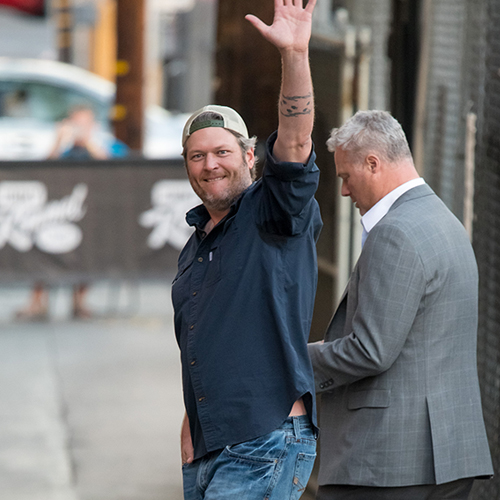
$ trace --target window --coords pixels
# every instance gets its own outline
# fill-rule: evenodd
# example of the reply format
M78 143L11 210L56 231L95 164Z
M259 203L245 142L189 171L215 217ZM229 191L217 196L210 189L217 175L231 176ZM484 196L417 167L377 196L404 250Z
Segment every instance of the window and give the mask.
M97 120L107 128L110 107L109 103L100 102L95 98L73 90L44 83L15 81L0 81L0 118L30 118L38 121L49 122L57 122L67 117L72 108L76 106L89 106L94 110Z

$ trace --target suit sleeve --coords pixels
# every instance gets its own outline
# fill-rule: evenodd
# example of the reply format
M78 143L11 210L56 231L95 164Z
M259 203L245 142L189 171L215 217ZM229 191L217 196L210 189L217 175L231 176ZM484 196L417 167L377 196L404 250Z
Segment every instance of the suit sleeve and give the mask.
M352 327L348 329L337 321L337 313L333 318L328 331L337 331L336 339L323 343L309 344L309 352L314 369L317 392L323 392L368 377L377 375L389 369L400 354L419 309L425 293L426 281L423 264L417 251L405 233L398 227L387 225L382 225L374 227L366 242L358 263L358 270L354 273L348 288L346 318L352 317Z

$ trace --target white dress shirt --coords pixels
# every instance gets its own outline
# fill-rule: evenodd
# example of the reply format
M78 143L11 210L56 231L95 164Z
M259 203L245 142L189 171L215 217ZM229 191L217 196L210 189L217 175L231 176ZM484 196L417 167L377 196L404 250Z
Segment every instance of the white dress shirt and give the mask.
M425 184L425 179L421 178L413 179L399 186L389 193L375 204L372 208L363 215L361 219L361 223L363 228L362 237L362 246L363 246L368 234L373 228L387 213L397 199L412 188Z

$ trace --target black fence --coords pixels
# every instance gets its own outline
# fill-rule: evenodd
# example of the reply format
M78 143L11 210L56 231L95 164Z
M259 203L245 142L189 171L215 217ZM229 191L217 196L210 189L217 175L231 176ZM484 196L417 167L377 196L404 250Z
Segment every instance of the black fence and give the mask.
M500 478L498 472L500 468L500 22L500 4L494 0L482 1L474 0L470 6L470 19L475 21L472 26L475 44L471 46L469 57L471 71L477 76L472 80L478 83L471 88L471 98L473 109L478 115L478 126L476 156L474 246L479 266L480 280L480 310L478 360L483 399L483 409L496 475L492 481L480 481L476 486L474 499L491 500L500 498Z
M491 481L476 481L472 497L476 500L500 500L500 478L498 474L500 463L500 69L500 4L495 0L438 0L433 3L432 20L434 39L429 60L429 74L427 95L426 136L426 155L425 174L431 185L461 220L466 220L465 205L467 168L474 167L473 232L473 244L478 263L480 280L479 291L478 365L482 395L484 416L496 475ZM467 156L466 143L472 139L476 141L474 159ZM475 131L469 129L468 119L471 115L477 119Z
M113 160L85 162L69 161L37 162L0 162L0 274L2 282L43 281L47 283L70 283L83 279L168 277L174 272L178 254L192 231L185 221L185 212L200 202L191 189L181 161Z

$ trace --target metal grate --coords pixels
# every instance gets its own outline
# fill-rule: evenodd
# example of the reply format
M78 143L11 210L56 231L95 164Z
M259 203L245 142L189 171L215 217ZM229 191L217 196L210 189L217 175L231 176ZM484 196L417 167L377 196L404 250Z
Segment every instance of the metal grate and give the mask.
M476 170L475 219L473 240L479 267L480 279L480 315L478 345L478 359L483 398L483 410L492 453L495 471L499 471L500 463L500 24L500 4L494 0L486 0L482 2L474 1L476 12L483 13L482 18L471 11L471 16L478 27L470 59L472 71L480 75L479 85L472 89L472 96L478 106L478 143L476 151ZM474 492L474 499L481 500L500 499L500 478L498 474L490 481L477 482ZM473 61L482 61L482 67L478 63Z
M352 23L359 28L365 26L370 28L371 34L370 72L369 109L389 109L390 87L390 60L388 56L388 39L390 31L390 25L392 17L392 4L391 0L370 0L369 2L363 1L350 0L347 4L351 18Z
M425 178L459 218L463 218L466 117L469 112L477 115L477 126L475 156L475 178L473 243L478 263L480 279L479 300L478 361L484 415L495 471L500 468L500 22L500 3L496 0L435 0L430 21L432 37L429 64L428 90L426 99L425 156ZM500 500L500 479L497 474L491 481L477 481L472 496L474 500Z
M463 171L465 115L463 100L463 62L466 4L465 0L439 0L433 3L431 26L431 34L432 38L429 65L429 73L427 103L427 119L425 137L426 151L424 168L426 178L435 191L458 217L462 219L463 179Z

